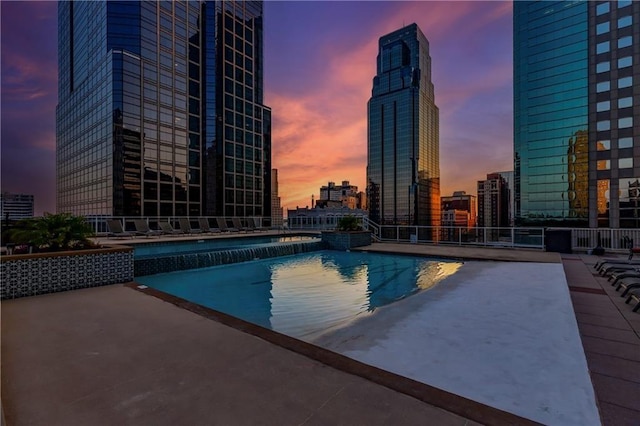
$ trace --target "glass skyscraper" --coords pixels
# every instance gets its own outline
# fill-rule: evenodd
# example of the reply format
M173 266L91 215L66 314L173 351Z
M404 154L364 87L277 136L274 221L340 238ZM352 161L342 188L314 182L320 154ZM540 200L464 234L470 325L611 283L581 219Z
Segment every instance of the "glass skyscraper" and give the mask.
M368 103L368 139L367 192L370 219L377 224L406 224L435 226L440 224L439 122L439 111L435 104L434 88L431 79L431 59L429 55L429 42L415 23L379 38L379 52L377 58L377 74L373 80L372 96Z
M640 106L638 100L640 84L640 33L640 3L625 0L592 2L576 1L514 1L514 154L516 223L520 225L551 225L595 227L638 227L638 191L640 175Z
M263 6L261 1L142 1L72 2L60 1L58 7L59 103L57 109L57 211L86 215L158 217L173 216L250 216L269 217L271 209L271 110L263 104Z

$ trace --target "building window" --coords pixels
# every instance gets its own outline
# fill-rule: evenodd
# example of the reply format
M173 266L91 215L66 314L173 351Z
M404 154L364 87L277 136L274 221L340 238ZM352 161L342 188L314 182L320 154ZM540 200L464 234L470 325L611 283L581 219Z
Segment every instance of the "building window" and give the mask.
M597 112L607 111L610 110L610 101L604 101L602 102L598 102L597 105Z
M623 37L619 39L618 38L617 46L619 49L622 48L627 47L632 45L632 36L626 36L628 37Z
M619 58L618 61L618 67L619 69L627 67L632 66L632 57L630 56L626 56L628 57Z
M619 0L616 7L621 8L631 5L632 1L633 0Z
M600 151L605 151L610 150L610 140L600 140L596 142L597 148L597 150Z
M633 166L633 158L619 158L618 161L618 167L619 169L628 168L632 168Z
M609 1L598 4L596 7L596 15L598 15L598 16L609 12Z
M623 98L619 98L618 101L618 108L624 108L631 107L632 105L632 97L627 97Z
M604 22L599 24L596 26L596 34L598 35L606 33L610 31L610 23L608 22Z
M597 131L605 131L610 130L610 120L605 120L603 121L598 121L597 124Z
M599 73L610 71L610 62L608 61L604 62L602 62L597 64L596 68L596 72Z
M633 146L633 141L632 137L627 137L623 138L620 138L618 141L618 147L619 149L628 148L632 148Z
M630 76L628 77L626 77L618 79L618 88L632 87L632 77Z
M606 81L607 82L603 82L597 83L596 88L597 93L605 92L610 90L610 82Z
M631 117L626 117L622 118L619 118L618 121L618 128L620 129L625 128L629 128L633 126L633 118Z
M625 16L618 19L618 28L623 28L629 26L631 26L632 22L632 17L630 16Z
M609 41L605 41L605 42L598 43L596 47L596 53L598 54L605 53L610 51L610 43ZM619 41L619 43L621 39L622 40L621 38Z
M597 163L597 170L610 170L610 160L598 160Z

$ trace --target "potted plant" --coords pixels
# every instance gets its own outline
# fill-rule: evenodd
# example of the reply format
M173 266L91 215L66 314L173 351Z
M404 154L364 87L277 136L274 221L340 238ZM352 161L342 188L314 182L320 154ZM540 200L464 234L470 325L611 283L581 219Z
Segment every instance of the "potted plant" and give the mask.
M45 213L43 217L30 219L24 219L18 222L8 235L11 242L15 244L17 250L14 254L19 254L19 247L30 247L30 253L32 248L39 252L55 252L68 250L96 248L95 244L88 239L94 235L93 230L83 217L72 215L68 213L55 214Z
M371 244L371 233L363 229L359 219L355 216L351 215L347 215L339 219L337 226L335 231L322 231L322 240L327 243L330 249L339 250L348 250L355 247L366 246Z

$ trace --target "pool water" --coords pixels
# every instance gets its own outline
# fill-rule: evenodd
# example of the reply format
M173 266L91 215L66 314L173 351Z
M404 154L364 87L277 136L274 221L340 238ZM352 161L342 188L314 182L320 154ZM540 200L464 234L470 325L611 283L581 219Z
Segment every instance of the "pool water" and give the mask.
M169 255L184 254L208 251L220 251L232 249L253 247L267 245L271 245L275 243L300 242L320 241L319 238L312 236L300 236L293 235L289 236L260 236L225 238L215 238L195 240L168 242L162 242L138 244L134 246L134 258L155 257Z
M325 251L219 266L140 277L136 278L137 282L190 301L303 340L308 340L323 332L346 323L362 315L422 290L430 288L445 277L454 273L462 264L458 262L373 253Z

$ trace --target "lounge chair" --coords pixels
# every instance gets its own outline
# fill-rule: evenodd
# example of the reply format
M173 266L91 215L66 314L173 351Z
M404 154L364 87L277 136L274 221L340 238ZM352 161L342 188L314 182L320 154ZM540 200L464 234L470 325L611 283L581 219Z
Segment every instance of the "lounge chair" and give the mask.
M173 235L182 234L185 233L181 230L177 230L173 228L169 222L159 222L159 225L163 233L164 234L169 235Z
M239 232L239 229L238 229L234 227L228 227L225 218L216 218L217 224L218 224L218 228L223 232Z
M255 218L251 219L253 220L255 230L260 231L266 231L270 228L264 227L262 226L260 218L255 217Z
M194 234L201 233L205 232L201 229L191 227L190 220L187 218L180 218L179 221L180 225L180 229L186 234Z
M238 218L232 218L232 222L235 228L240 229L238 230L246 232L250 230L249 229L248 227L242 225L241 220Z
M206 233L221 233L221 230L218 228L212 228L210 227L208 219L204 218L199 218L199 226L202 231Z
M120 221L115 219L110 219L106 221L108 230L108 237L128 237L133 238L136 234L136 233L124 230Z
M616 288L616 291L623 289L623 291L621 295L621 297L623 297L627 296L630 291L637 288L640 288L640 278L629 278L621 281Z
M614 286L621 280L627 278L640 278L640 271L636 270L632 271L626 271L622 270L624 271L615 271L611 273L608 280L611 281L611 285Z
M148 236L160 236L164 233L163 232L159 230L154 230L150 229L146 220L142 219L138 219L134 220L134 225L138 234Z
M640 308L640 288L636 288L632 290L629 293L625 302L627 304L633 300L637 302L635 306L632 309L633 312L637 312Z

